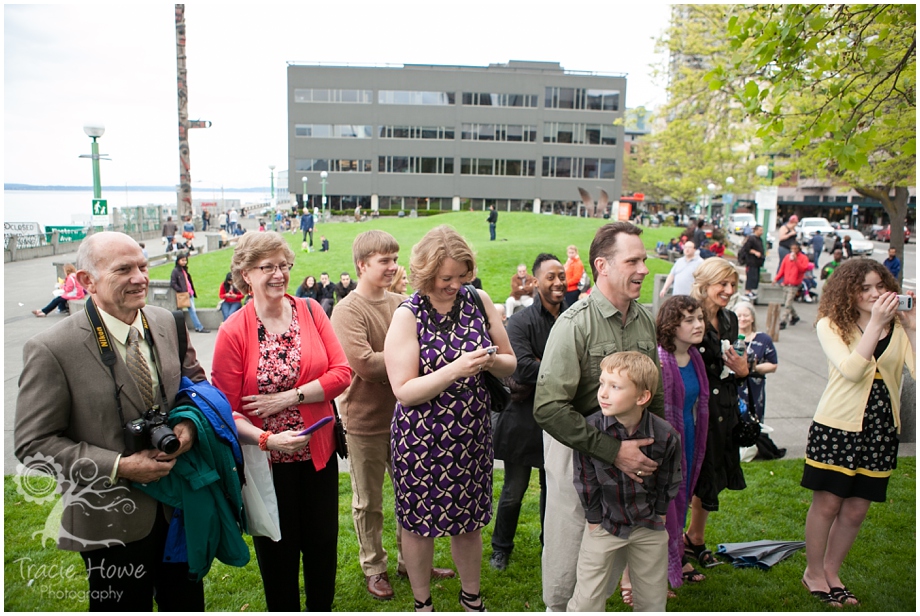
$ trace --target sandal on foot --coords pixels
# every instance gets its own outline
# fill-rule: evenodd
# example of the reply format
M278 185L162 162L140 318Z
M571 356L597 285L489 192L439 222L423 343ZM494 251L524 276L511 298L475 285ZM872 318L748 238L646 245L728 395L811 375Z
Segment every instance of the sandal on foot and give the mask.
M836 601L843 605L859 605L860 603L857 597L844 586L842 587L831 587L828 594Z
M682 572L682 577L685 582L690 583L698 583L703 581L707 578L705 575L694 568L691 567L690 569Z
M459 595L459 600L461 605L465 611L474 612L485 612L487 611L481 599L480 594L475 594L475 595L468 593L461 588ZM478 605L474 604L478 601Z
M632 589L631 587L621 587L620 594L621 594L621 598L624 604L631 607L633 606Z
M706 548L705 544L693 544L686 533L684 533L685 555L689 556L697 560L700 565L706 568L711 568L723 564L721 561L717 560L711 551Z
M427 600L423 602L418 600L414 600L414 607L415 611L420 611L427 607L432 607L432 598L430 595Z
M667 599L672 599L677 598L677 594L672 590L668 588L667 595Z
M820 601L833 607L843 607L840 601L827 592L816 590L811 590L807 584L804 578L801 580L802 584L811 595Z

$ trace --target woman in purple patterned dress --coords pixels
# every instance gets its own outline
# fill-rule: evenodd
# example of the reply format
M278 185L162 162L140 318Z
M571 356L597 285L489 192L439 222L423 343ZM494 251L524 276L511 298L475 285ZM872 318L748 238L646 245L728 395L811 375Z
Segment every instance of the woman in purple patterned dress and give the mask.
M397 521L403 527L402 546L417 611L431 611L430 579L435 537L451 536L451 551L461 579L460 603L466 611L484 611L480 597L481 530L491 519L493 450L491 441L490 398L483 382L483 370L502 378L513 373L517 362L495 306L485 292L479 292L488 315L482 315L466 285L474 275L475 262L472 250L455 230L445 225L430 230L412 249L410 283L417 291L396 310L386 340L384 355L389 379L398 402L391 427L393 474Z

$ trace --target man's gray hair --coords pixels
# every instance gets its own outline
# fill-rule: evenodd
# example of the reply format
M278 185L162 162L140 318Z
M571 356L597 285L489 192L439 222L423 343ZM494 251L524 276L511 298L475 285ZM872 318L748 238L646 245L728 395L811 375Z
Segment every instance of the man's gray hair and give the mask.
M77 270L85 270L95 279L98 273L97 267L98 257L96 249L96 244L98 243L96 234L92 234L85 238L81 243L78 249L75 263Z

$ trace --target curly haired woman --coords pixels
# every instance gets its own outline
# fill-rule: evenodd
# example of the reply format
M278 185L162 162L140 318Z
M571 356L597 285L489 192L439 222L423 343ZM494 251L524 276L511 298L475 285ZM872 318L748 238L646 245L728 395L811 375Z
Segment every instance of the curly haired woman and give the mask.
M885 502L890 473L896 467L900 427L899 393L904 365L914 376L916 348L916 308L898 312L898 283L883 264L870 259L852 259L840 264L824 286L818 310L817 335L828 361L828 382L809 430L802 486L813 491L813 499L806 520L805 534L807 566L801 583L819 600L834 607L859 604L858 598L840 581L839 570L856 538L871 502Z

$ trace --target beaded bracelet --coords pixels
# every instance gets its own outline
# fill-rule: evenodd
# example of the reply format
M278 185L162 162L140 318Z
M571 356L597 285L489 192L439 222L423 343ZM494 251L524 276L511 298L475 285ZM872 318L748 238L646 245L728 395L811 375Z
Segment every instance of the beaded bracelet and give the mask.
M260 450L264 451L268 451L268 439L273 433L269 431L263 431L259 438L259 446Z

